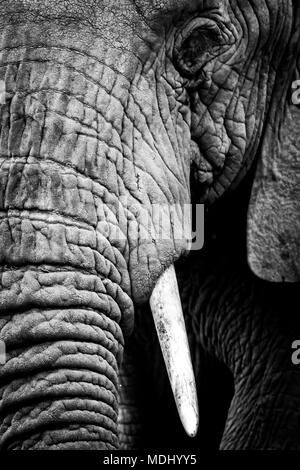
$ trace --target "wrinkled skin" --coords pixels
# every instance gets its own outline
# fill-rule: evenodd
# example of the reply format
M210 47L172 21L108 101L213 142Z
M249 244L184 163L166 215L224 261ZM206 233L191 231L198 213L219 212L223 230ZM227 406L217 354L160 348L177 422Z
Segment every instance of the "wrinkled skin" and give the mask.
M299 439L299 427L293 410L298 408L299 377L289 362L291 333L297 335L297 316L289 308L289 322L283 327L287 299L293 298L294 287L272 282L299 281L299 109L290 105L290 86L299 73L299 5L291 0L226 0L104 1L98 0L59 2L0 1L1 55L0 77L6 93L1 97L0 188L1 338L7 346L7 363L0 369L1 397L1 447L12 449L101 449L150 444L158 438L149 431L162 403L171 399L166 385L162 385L146 403L139 385L146 370L153 391L164 371L147 306L154 284L169 264L178 261L177 272L199 388L200 405L211 392L202 382L209 364L211 385L214 370L224 378L224 395L211 446L218 446L225 425L221 448L297 448ZM187 239L160 238L160 224L153 216L153 206L177 206L180 220L185 203L204 202L208 209L208 231L205 249L189 263ZM165 439L181 439L180 431L163 433L175 428L171 417L161 429ZM225 426L226 413L232 393L232 379L225 367L231 370L235 391ZM193 444L202 446L203 430ZM124 344L127 349L120 373ZM234 217L231 209L239 199ZM236 245L236 232L243 234ZM124 384L119 397L118 383ZM208 421L204 411L203 429ZM242 198L238 192L245 186Z

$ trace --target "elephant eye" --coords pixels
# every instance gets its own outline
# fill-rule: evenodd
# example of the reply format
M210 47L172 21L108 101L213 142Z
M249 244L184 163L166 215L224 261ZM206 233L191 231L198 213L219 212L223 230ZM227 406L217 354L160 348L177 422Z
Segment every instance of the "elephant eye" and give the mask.
M175 39L174 48L174 59L175 65L181 74L185 77L190 78L194 78L206 62L210 60L220 47L226 43L226 37L218 24L214 21L202 18L196 18L185 27L178 31Z

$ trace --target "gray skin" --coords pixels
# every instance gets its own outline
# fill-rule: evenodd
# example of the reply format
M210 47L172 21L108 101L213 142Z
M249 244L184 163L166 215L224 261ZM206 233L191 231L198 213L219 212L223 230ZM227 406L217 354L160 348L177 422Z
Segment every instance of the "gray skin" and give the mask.
M134 369L142 337L148 341L144 367L151 377L161 377L163 369L146 303L158 278L170 263L178 261L178 276L197 377L200 382L203 349L226 365L233 373L235 390L221 444L221 448L298 448L300 427L297 420L299 380L289 361L291 332L298 334L295 325L285 329L280 321L286 313L276 297L292 299L291 286L274 287L273 282L299 281L300 176L299 109L290 103L291 82L299 77L299 6L297 0L190 0L34 1L9 0L0 2L0 80L5 83L5 95L1 97L0 176L0 262L2 267L0 301L0 338L7 346L7 363L0 369L1 397L1 449L107 449L140 445L149 421L139 413L145 409L139 388L139 368ZM182 207L192 201L211 206L212 221L223 220L223 229L212 229L203 253L194 257L193 267L183 260L188 256L187 240L161 239L159 222L153 218L151 230L145 223L145 213L151 218L153 205ZM220 200L240 187L256 161L248 213L248 197L239 206L234 218L248 221L241 225L247 242L241 239L241 251L237 250L231 235L235 234L232 213L217 209ZM120 372L125 341L128 349ZM136 310L136 332L130 339ZM118 410L120 380L124 385ZM155 394L150 408L157 412ZM246 257L255 276L246 268Z

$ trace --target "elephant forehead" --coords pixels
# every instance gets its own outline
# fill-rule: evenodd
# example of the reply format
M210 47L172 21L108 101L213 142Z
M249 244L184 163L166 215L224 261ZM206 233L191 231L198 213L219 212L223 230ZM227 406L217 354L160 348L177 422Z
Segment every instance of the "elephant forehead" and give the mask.
M168 23L168 18L173 18L178 14L186 16L194 12L204 12L209 14L210 11L219 12L221 15L231 9L234 13L237 9L243 12L251 10L253 15L264 19L260 24L275 23L277 13L287 13L289 8L292 8L292 0L168 0L37 0L8 0L1 2L0 11L1 25L11 22L16 23L30 21L36 22L42 19L61 23L85 25L105 35L108 31L110 39L115 29L119 31L124 38L132 31L154 28L159 24Z
M126 15L134 12L141 14L149 18L160 12L166 12L187 9L205 10L218 9L223 10L225 7L238 5L241 10L251 7L256 8L266 5L269 10L276 12L283 7L292 5L292 0L199 0L33 0L7 0L1 2L1 9L3 12L9 10L23 13L23 10L39 12L47 17L57 15L68 16L71 20L72 16L79 18L86 15L92 10L97 13L99 11L108 10L119 11Z
M53 0L9 0L9 2L1 2L5 8L5 3L12 5L19 8L25 7L27 9L37 10L49 13L56 11L57 12L70 14L76 12L84 13L86 9L102 10L108 7L126 12L133 9L141 13L146 13L149 15L159 11L164 11L175 10L179 8L195 7L200 8L215 8L223 4L228 2L228 0L210 0L208 3L207 0Z
M1 2L1 10L6 11L13 11L17 13L24 13L24 9L28 12L33 11L40 14L45 17L49 18L54 17L67 17L69 20L77 18L79 20L87 16L92 12L97 15L99 12L108 11L119 12L126 16L132 16L134 12L138 15L143 15L149 17L163 11L175 10L179 8L187 7L189 5L198 6L204 2L195 0L157 0L153 1L149 0L53 0L10 0ZM222 0L213 0L214 3L220 3Z

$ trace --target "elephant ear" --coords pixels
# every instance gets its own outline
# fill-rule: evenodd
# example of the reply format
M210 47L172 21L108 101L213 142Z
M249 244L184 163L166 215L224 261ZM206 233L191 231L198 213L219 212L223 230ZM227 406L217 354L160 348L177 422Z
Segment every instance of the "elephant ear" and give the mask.
M270 111L269 121L266 126L251 196L248 214L248 262L253 272L260 277L271 282L295 282L300 280L300 108L294 93L290 99L286 91L284 96ZM297 36L298 45L294 40L287 58L288 64L282 64L282 75L276 87L277 90L286 90L288 85L293 94L292 83L297 84L294 80L300 79L299 39Z

